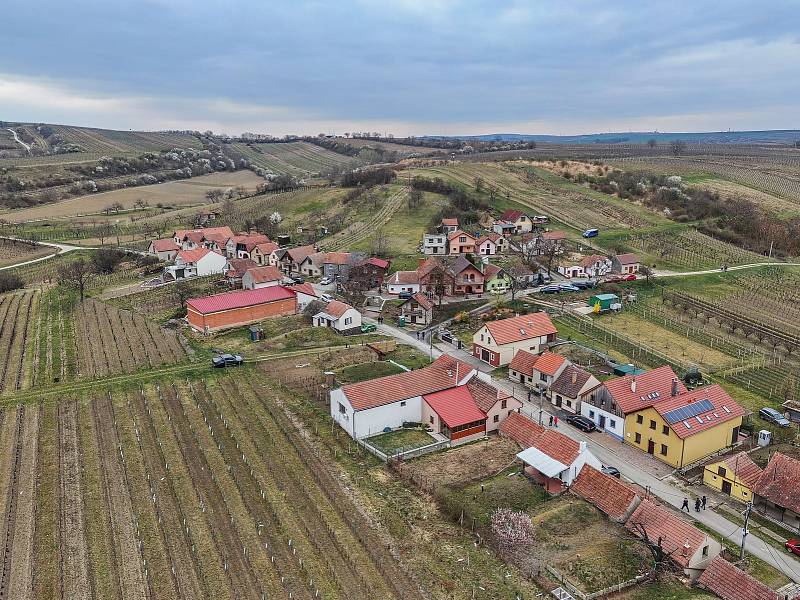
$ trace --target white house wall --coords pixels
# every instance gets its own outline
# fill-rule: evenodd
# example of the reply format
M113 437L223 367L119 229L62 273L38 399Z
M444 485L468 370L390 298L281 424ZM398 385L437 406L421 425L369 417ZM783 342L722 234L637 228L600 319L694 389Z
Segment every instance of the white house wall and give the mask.
M625 418L603 410L595 406L588 402L581 402L580 413L590 419L596 424L598 428L616 437L620 440L623 440ZM605 425L602 429L600 426L600 417L605 416ZM613 419L614 425L610 424ZM593 417L590 413L593 413Z

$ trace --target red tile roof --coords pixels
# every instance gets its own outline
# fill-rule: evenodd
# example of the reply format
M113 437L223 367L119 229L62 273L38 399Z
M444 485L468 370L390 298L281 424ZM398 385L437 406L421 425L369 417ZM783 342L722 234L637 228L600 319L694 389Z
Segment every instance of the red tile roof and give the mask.
M711 562L698 580L699 585L709 590L724 600L780 600L784 598L780 594L741 570L720 556L716 556Z
M346 265L350 262L351 253L347 252L328 252L323 255L322 260L322 264L327 264Z
M354 308L352 306L343 302L337 300L333 300L329 302L323 312L338 319L343 315L349 310Z
M182 239L188 236L193 239L201 239L204 237L208 238L209 236L216 237L220 237L226 240L234 236L233 232L229 226L216 227L202 228L190 230L177 230L174 236Z
M640 261L638 255L631 253L622 254L616 255L617 260L623 265L638 264Z
M364 410L439 391L457 386L456 374L461 381L473 370L471 366L448 355L442 355L428 366L414 371L396 374L343 386L342 389L355 411Z
M522 211L515 209L508 209L500 215L500 220L511 222L516 222L520 217L524 215Z
M267 242L263 243L258 243L252 250L257 250L263 255L269 255L278 248L278 244L274 242Z
M788 509L796 513L800 513L800 466L800 462L777 451L773 456L757 482L753 490L754 494L762 497L777 505Z
M544 432L545 428L520 413L513 412L504 420L499 429L500 434L504 435L514 440L521 446L525 448L532 447L535 442Z
M563 464L569 466L577 459L580 452L580 446L579 442L559 432L552 429L546 429L534 442L532 446L554 459Z
M491 242L491 243L496 245L496 239L494 239L488 236L489 235L486 235L482 236L476 240L476 245L480 246L484 244L486 242ZM494 234L497 235L499 234Z
M370 257L366 262L366 263L377 267L384 270L388 270L390 266L390 261L382 259L375 257Z
M542 234L542 239L547 240L561 240L566 239L566 233L562 231L555 230L553 231L547 231Z
M635 490L614 477L607 475L587 464L583 466L578 476L573 482L570 488L572 492L594 505L612 519L619 522L625 522L634 509L634 503L638 503L639 496Z
M247 258L249 259L228 259L228 268L226 276L232 278L240 278L250 269L257 267L257 265L254 260Z
M752 489L755 485L760 477L763 471L758 465L754 463L747 452L743 451L738 453L724 457L716 457L706 463L706 466L723 462L734 475L736 479L740 480L743 484Z
M281 281L283 278L283 274L277 267L271 266L263 266L261 267L255 267L249 268L246 272L252 279L254 283L263 283L273 281Z
M683 383L679 380L670 366L666 365L638 375L628 375L608 380L603 385L624 414L628 414L652 406L657 402L671 396L672 381L677 379L678 393L685 393L686 389ZM632 381L635 381L635 390L632 389Z
M501 320L487 322L486 325L496 344L501 345L542 337L558 333L549 316L544 311Z
M408 285L413 284L419 284L419 276L416 271L398 271L391 275L388 281L389 284L397 284L401 285L406 284Z
M426 311L432 310L434 306L433 302L422 292L417 292L412 295L412 297L404 301L402 304L405 304L413 301L416 302Z
M234 245L242 244L249 250L262 243L267 243L271 240L264 234L251 233L253 234L242 234L230 237L227 241L232 241Z
M424 395L423 399L450 429L473 422L485 420L486 415L478 406L468 388L464 385Z
M488 383L475 377L468 382L466 386L480 410L487 414L500 400L513 398L512 396Z
M173 238L166 238L164 239L157 239L152 241L152 245L155 252L167 252L181 249L179 245L175 243Z
M310 254L314 253L316 251L313 245L308 245L299 247L292 248L287 250L287 253L292 261L299 264L301 262Z
M490 280L497 275L502 272L504 272L502 268L496 265L490 263L485 265L483 272L484 276L486 280Z
M745 410L732 399L718 384L714 384L683 393L673 397L668 396L654 404L653 408L663 417L669 412L703 400L709 400L713 406L712 409L686 419L682 419L670 424L671 429L682 439L712 428L722 423L741 417L746 414Z
M594 254L589 256L585 257L580 261L580 265L585 268L590 267L597 263L603 263L606 259L606 257L598 254Z
M457 237L461 236L465 236L469 238L474 241L476 238L470 234L465 232L461 230L457 230L455 231L450 233L448 237L448 240L452 240Z
M517 372L530 376L531 376L533 371L534 366L538 357L530 352L524 350L520 350L516 352L508 368Z
M455 226L457 227L459 223L457 218L444 218L441 220L441 224L447 226Z
M663 550L676 562L684 568L688 567L689 561L696 551L707 543L707 535L692 525L684 521L668 509L650 500L643 500L626 523L626 528L640 536L640 532L635 525L642 526L651 542L655 542L661 537Z
M305 283L301 284L293 284L288 288L298 293L301 293L309 296L318 297L318 293L316 291L310 283Z
M566 361L566 358L560 355L548 351L544 351L537 359L534 368L536 370L547 375L554 376Z
M294 292L282 286L272 286L251 290L240 290L199 298L194 298L187 301L187 306L199 313L206 314L227 310L252 306L296 297Z
M183 250L178 252L175 259L179 258L185 263L195 263L201 259L208 254L215 251L205 248L197 248L192 250Z

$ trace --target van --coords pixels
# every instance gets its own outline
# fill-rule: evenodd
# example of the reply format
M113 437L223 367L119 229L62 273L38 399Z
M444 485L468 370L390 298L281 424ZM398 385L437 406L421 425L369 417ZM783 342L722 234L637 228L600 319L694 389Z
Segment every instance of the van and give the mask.
M410 299L413 295L412 292L405 291L398 293L398 298L404 300Z
M595 228L596 229L589 229L583 232L582 236L585 238L590 238L598 236L599 230Z

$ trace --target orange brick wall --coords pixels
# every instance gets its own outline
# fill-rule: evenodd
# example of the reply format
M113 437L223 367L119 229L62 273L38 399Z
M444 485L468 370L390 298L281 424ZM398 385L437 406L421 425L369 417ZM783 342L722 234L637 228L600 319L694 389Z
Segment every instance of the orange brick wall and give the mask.
M237 308L203 315L194 311L189 307L187 316L190 326L199 331L204 332L208 326L208 331L213 331L250 324L271 317L297 314L297 304L296 297L294 297L241 308Z

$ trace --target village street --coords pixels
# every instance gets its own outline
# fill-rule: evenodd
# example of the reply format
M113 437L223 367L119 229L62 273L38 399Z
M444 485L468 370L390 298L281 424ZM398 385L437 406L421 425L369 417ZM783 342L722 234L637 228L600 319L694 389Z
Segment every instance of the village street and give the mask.
M620 443L609 435L599 432L586 434L561 421L558 429L562 433L578 441L586 441L591 452L604 464L618 468L623 477L637 484L663 501L679 510L688 493L669 481L671 469L665 465L635 449ZM393 337L402 343L410 345L436 358L445 352L476 367L480 371L488 373L493 370L464 350L458 350L440 342L430 343L430 337L426 340L417 339L416 335L386 324L379 324L370 318L364 320L376 324L380 332ZM800 583L800 561L768 544L751 532L747 537L746 551L776 568L796 583ZM742 527L715 512L713 507L699 513L692 511L691 517L735 544L741 544ZM528 401L527 392L507 379L494 378L493 384L523 401L522 412L535 421L539 420L541 410L542 422L547 427L553 406L546 402L541 408L537 398L533 403ZM695 498L688 496L692 507Z

